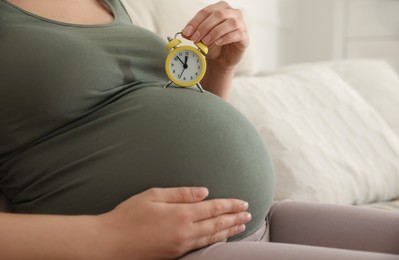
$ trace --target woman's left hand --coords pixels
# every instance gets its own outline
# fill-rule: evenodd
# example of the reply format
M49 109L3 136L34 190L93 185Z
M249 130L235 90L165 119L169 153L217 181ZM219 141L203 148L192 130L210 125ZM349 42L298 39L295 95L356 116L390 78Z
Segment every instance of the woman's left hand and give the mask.
M224 1L223 1L210 5L199 11L188 23L183 30L183 36L192 40L193 41L201 41L210 48L207 57L208 63L214 63L220 68L228 70L235 67L242 57L249 43L249 39L246 25L244 21L242 12L237 9L233 9L229 4Z

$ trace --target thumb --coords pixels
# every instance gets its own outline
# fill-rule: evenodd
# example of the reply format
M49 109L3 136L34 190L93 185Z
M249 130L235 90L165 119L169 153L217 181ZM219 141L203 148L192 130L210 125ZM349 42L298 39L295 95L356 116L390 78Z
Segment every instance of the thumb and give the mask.
M155 202L176 203L189 203L198 202L204 200L208 196L209 192L207 188L201 187L180 187L176 188L153 188L147 191L149 196L149 199Z

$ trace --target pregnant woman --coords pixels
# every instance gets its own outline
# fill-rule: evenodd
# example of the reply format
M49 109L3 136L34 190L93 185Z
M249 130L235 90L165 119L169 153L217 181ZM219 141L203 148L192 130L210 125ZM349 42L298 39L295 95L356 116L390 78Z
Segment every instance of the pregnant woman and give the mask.
M165 42L153 33L132 24L121 2L117 0L74 0L54 1L0 0L0 7L0 163L0 188L9 201L13 213L0 213L0 259L146 259L175 258L217 242L228 241L239 243L217 243L221 246L231 244L245 249L245 241L267 240L269 230L265 219L271 207L274 189L274 177L272 164L260 137L250 123L236 110L226 102L235 68L248 44L248 37L241 13L223 2L208 6L197 14L184 29L183 34L194 41L201 41L210 47L208 57L208 71L201 83L206 92L174 86L162 88L166 81L163 65L166 55ZM212 246L186 255L188 259L222 259L223 252L212 256Z

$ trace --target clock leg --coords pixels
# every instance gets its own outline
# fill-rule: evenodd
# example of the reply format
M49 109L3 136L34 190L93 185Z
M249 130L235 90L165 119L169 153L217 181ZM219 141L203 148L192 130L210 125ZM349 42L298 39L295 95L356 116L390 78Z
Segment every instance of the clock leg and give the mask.
M171 86L172 81L170 80L163 86L163 88L167 88L170 84Z
M198 82L197 84L195 85L199 88L200 92L204 92L204 91L202 87Z

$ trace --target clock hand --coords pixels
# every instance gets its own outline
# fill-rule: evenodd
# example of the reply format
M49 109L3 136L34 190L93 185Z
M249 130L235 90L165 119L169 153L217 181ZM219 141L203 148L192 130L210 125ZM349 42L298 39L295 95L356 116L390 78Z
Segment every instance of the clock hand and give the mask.
M181 58L177 56L177 58L184 66L185 63L180 59Z
M181 73L178 77L180 79L182 76L186 68L187 67L183 67L183 69Z
M188 60L188 56L185 56L185 61L183 66L184 68L188 68L187 62Z

